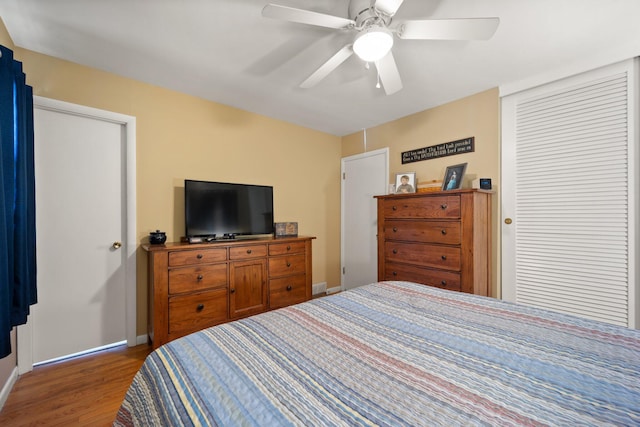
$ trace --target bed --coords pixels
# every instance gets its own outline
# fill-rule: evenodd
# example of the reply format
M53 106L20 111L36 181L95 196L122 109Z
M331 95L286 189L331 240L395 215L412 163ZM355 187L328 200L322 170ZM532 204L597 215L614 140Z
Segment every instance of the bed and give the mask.
M412 283L387 281L370 285L200 331L164 345L149 356L133 380L115 420L115 426L225 425L234 426L444 425L563 425L640 425L640 331L559 314L484 297L437 289Z

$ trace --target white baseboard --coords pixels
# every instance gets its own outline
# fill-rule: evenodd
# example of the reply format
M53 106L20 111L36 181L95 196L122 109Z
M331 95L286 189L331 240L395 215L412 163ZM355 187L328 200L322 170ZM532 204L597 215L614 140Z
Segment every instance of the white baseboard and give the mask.
M18 378L18 370L17 365L13 370L2 389L0 392L0 411L1 411L8 398L10 393Z
M140 335L136 337L136 345L148 344L148 335L146 334L142 335Z
M337 286L335 287L334 287L326 289L326 293L327 295L331 295L331 294L339 292L342 290L341 287L342 286Z
M327 287L327 283L325 282L321 282L312 285L312 295L325 294L326 292Z

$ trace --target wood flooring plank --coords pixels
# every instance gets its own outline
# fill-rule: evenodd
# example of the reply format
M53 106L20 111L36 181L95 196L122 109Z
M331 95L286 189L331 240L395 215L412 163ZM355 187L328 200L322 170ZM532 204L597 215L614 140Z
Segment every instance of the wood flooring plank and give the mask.
M31 372L20 376L13 388L0 414L0 425L10 427L35 426L110 426L115 418L117 411L134 376L152 349L147 344L130 348L122 346L63 361L37 367Z

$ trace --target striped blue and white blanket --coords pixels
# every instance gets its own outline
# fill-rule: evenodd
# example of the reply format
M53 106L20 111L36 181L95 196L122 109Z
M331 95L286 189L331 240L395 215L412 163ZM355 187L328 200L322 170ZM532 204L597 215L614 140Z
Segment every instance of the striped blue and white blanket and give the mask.
M169 343L150 355L133 381L114 423L119 426L221 425L230 426L262 426L419 425L423 426L490 425L543 425L566 426L640 425L640 331L521 306L489 298L442 290L404 282L382 282L201 331Z

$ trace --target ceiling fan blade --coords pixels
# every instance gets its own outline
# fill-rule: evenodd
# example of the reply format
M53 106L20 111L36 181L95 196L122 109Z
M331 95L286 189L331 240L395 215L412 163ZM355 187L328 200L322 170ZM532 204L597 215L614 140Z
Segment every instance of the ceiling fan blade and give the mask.
M309 88L314 86L327 76L331 72L335 69L353 54L352 44L348 44L342 48L320 67L299 86L302 88Z
M402 89L403 87L400 75L394 58L391 51L385 57L375 62L380 80L387 95L390 95Z
M404 0L376 0L374 7L379 10L390 16L394 15L402 4Z
M300 9L273 4L267 4L262 11L263 18L265 17L306 24L337 29L342 29L355 25L355 21L348 19L331 15Z
M495 32L499 24L499 18L470 18L466 19L419 20L409 20L400 23L397 28L397 34L400 39L446 40L486 40L491 38Z

